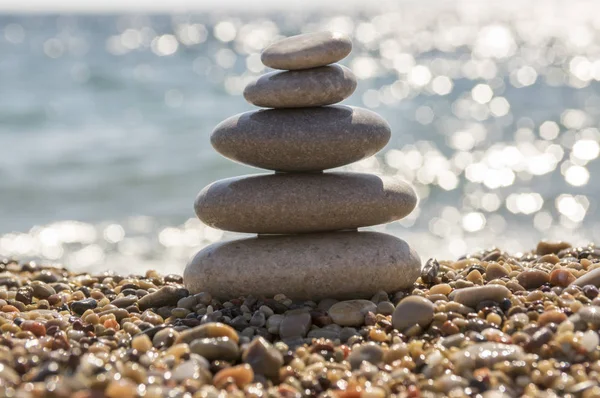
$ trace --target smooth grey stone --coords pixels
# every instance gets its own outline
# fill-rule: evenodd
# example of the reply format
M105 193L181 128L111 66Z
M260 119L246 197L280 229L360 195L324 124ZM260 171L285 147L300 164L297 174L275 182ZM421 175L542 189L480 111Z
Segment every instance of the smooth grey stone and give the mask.
M264 110L242 113L229 118L217 125L211 136L211 144L219 153L228 158L251 166L278 171L319 171L346 165L374 155L388 143L391 135L390 125L376 113L363 108L344 106L328 106L315 108L281 109Z
M298 337L305 337L309 330L312 324L311 317L310 313L304 312L297 312L289 311L285 316L280 325L279 332L281 339L291 338Z
M325 298L345 299L370 297L379 290L396 291L411 287L420 274L421 263L418 255L405 241L390 235L374 232L337 232L291 236L268 236L216 243L205 248L192 259L184 270L184 283L191 292L210 291L215 297L224 298L238 297L252 294L258 296L272 297L281 292L291 299L309 299L317 300ZM266 320L269 331L279 320L279 315L273 315Z
M211 227L228 231L264 234L290 234L353 229L387 223L404 218L414 209L417 203L416 193L410 185L397 177L385 177L363 173L352 173L332 172L304 174L286 173L270 175L252 175L225 179L212 183L200 192L195 202L195 210L200 220Z
M372 301L366 300L348 300L346 301L342 301L335 304L328 310L328 314L334 323L343 326L360 326L364 324L365 316L368 312L375 312L377 307Z
M357 84L356 78L350 69L336 64L312 69L297 71L273 72L265 74L247 85L243 93L246 100L255 106L270 108L283 108L316 107L334 104L342 101L351 95L356 88Z
M485 285L459 289L454 291L449 295L449 299L469 307L475 308L480 301L491 300L496 302L500 302L505 298L510 297L511 293L509 289L501 285Z
M376 365L382 361L384 356L384 350L380 346L373 342L370 342L359 346L353 349L347 359L353 369L359 368L362 362L365 361Z
M408 296L400 301L393 313L392 318L392 324L395 329L402 331L413 326L418 324L422 327L426 327L431 323L434 316L434 304L429 300L420 296Z
M598 287L600 286L600 268L596 268L586 273L573 281L570 285L578 286L583 287L587 285L592 285Z
M451 355L451 359L459 372L485 367L491 368L494 364L505 361L522 360L526 357L522 347L512 344L506 344L491 342L484 342L482 343L476 343L469 346L462 350L458 351Z
M261 58L264 65L275 69L292 70L312 68L327 65L338 61L346 57L352 51L352 43L349 37L342 32L317 32L293 36L279 41L272 44L263 51Z

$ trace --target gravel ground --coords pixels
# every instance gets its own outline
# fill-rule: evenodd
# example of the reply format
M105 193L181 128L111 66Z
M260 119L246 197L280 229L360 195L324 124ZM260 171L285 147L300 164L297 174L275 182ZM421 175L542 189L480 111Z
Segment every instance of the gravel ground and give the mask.
M63 268L6 260L0 262L0 397L222 397L229 396L278 397L388 397L480 396L487 397L534 396L600 397L599 375L600 279L600 250L593 245L575 248L563 242L541 242L534 251L516 257L497 249L475 253L455 261L428 260L411 290L346 301L293 301L282 295L267 298L247 296L227 301L216 299L206 292L192 295L183 287L180 275L162 275L150 270L145 275L75 274Z

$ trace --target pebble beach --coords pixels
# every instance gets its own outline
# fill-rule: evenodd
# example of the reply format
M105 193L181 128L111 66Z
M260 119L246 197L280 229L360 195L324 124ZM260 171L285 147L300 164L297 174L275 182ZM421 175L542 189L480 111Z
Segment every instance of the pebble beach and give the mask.
M66 268L4 259L0 264L0 397L219 397L230 396L273 397L386 397L480 396L485 397L536 396L599 397L600 351L598 329L600 325L600 250L596 246L574 247L564 242L541 242L530 252L516 256L494 249L474 253L452 261L429 259L412 288L390 294L383 292L346 301L333 300L295 301L280 294L273 297L246 296L223 301L204 291L190 296L180 275L161 275L151 270L142 275L118 275L114 273L72 273Z

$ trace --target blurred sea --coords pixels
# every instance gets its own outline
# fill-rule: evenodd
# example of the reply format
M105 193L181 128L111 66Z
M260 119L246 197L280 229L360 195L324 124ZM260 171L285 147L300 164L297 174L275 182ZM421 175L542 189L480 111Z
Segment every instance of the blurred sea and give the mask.
M260 49L282 36L324 29L344 30L354 38L354 51L343 63L353 69L359 80L358 90L346 103L374 109L392 125L393 139L379 155L346 168L398 175L415 184L421 199L417 210L404 221L377 228L403 237L417 248L424 260L432 256L454 258L477 249L497 246L515 252L531 249L540 238L562 239L581 244L600 239L598 209L600 186L594 179L600 177L600 91L600 3L587 1L545 1L370 2L357 6L266 11L262 8L163 15L0 15L0 255L65 263L74 270L105 269L139 273L148 268L180 273L190 255L208 243L237 236L203 226L194 216L192 205L197 191L216 179L258 171L218 156L208 143L212 128L228 116L253 109L240 95L246 83L266 71L260 63Z

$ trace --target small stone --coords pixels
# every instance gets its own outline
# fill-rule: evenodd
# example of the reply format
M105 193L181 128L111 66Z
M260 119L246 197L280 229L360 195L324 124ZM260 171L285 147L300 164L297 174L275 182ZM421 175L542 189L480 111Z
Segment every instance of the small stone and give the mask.
M38 337L41 337L46 335L46 329L44 325L39 322L35 321L28 320L23 322L20 326L20 328L24 331L29 331Z
M144 353L148 351L153 348L152 342L148 336L149 335L143 334L141 334L134 337L131 344L132 348L140 352L140 353Z
M304 337L308 332L312 323L311 315L307 312L298 312L288 311L280 324L279 330L279 334L282 339L297 337Z
M600 340L597 332L593 330L587 330L583 335L580 340L580 343L586 352L591 352L595 350L599 344Z
M203 384L209 382L212 378L209 372L205 368L201 366L195 361L190 359L190 360L181 363L174 368L172 372L172 379L178 382L181 382L187 379L191 379L200 380Z
M488 282L489 281L502 278L508 276L509 273L508 270L501 265L497 263L493 262L495 263L490 263L486 269L485 274L485 278Z
M562 250L567 249L572 247L571 244L564 242L554 242L542 241L538 243L536 250L536 254L543 256L547 254L558 254Z
M537 288L550 281L549 274L543 271L536 269L531 269L521 272L517 277L518 283L526 289L533 289Z
M266 326L269 332L270 333L275 334L279 334L279 329L280 325L284 318L284 315L278 314L274 314L267 319Z
M253 314L251 319L250 320L250 325L256 327L262 327L265 325L266 321L266 317L265 313L261 311L258 311Z
M226 337L236 343L239 343L239 337L236 331L232 327L222 323L216 322L210 322L184 331L180 333L176 343L190 343L197 339L221 337Z
M363 361L365 361L376 365L383 361L384 355L384 351L378 344L374 343L368 343L361 345L354 349L352 351L348 357L348 361L353 369L358 369Z
M320 171L349 164L373 155L383 148L390 139L391 133L389 124L376 113L363 108L344 106L328 106L326 107L264 110L248 112L230 117L216 126L211 135L211 144L221 154L230 159L253 166L276 171Z
M576 279L570 284L582 287L588 285L592 285L596 287L600 287L600 268L595 268Z
M491 342L484 342L470 345L464 349L454 353L451 357L459 371L469 370L483 367L487 367L491 368L494 364L505 361L524 360L525 354L520 346Z
M153 293L148 294L139 299L138 304L139 308L143 311L150 308L153 308L169 306L175 306L180 299L189 295L189 292L185 289L170 285L169 286L165 286Z
M21 378L18 373L13 370L12 368L5 364L0 362L0 380L5 380L5 381L14 385L20 383L21 379Z
M244 364L223 369L216 373L213 379L213 384L218 388L224 388L226 384L231 380L236 384L238 388L243 388L252 382L254 378L254 373L250 365Z
M179 333L174 328L168 327L157 332L154 336L152 340L153 346L159 349L161 349L172 346L178 339Z
M251 294L269 297L282 292L290 298L318 300L325 297L346 298L370 297L380 290L396 291L412 286L419 275L421 264L418 256L405 241L389 235L373 232L339 232L335 233L307 234L295 236L269 236L216 243L202 250L193 258L184 271L185 286L193 292L210 290L217 297L228 298Z
M93 309L97 307L97 301L92 298L89 298L77 301L71 303L71 310L77 314L82 315L85 311L89 309Z
M475 308L480 301L491 300L496 302L500 302L511 295L510 290L503 286L499 285L487 285L483 286L479 286L460 289L453 291L448 297L454 301L469 307Z
M377 306L377 312L378 314L387 315L392 315L395 309L394 304L388 301L381 301Z
M585 306L578 311L577 314L583 322L590 323L596 326L600 326L600 306Z
M247 346L242 355L242 360L246 363L250 365L255 373L263 375L273 380L278 378L280 369L284 363L283 355L263 338L259 337L255 339Z
M372 301L366 300L349 300L347 301L342 301L335 304L329 309L328 314L331 318L333 322L341 326L360 326L364 324L365 316L368 312L377 312L377 306Z
M431 301L419 296L408 296L399 302L392 316L392 324L395 329L402 331L417 324L424 328L429 325L433 319L434 313L434 305Z
M440 294L447 296L448 295L452 292L452 287L448 284L443 283L445 284L439 284L435 285L430 288L429 292L431 295Z
M439 262L434 258L430 258L425 264L421 272L421 280L425 283L432 284L430 283L435 283L437 276L439 272L440 266Z
M551 272L549 277L549 281L553 286L557 286L566 287L568 286L576 280L576 278L569 270L565 269L556 269Z
M261 59L264 65L276 69L290 70L307 69L327 65L339 61L347 56L352 51L352 43L349 37L343 33L324 31L293 36L273 43L262 52Z
M270 108L285 108L316 107L334 104L342 101L351 95L356 88L357 84L356 78L350 69L340 65L335 64L306 70L282 72L278 71L265 74L246 86L243 95L248 102L256 106Z
M239 356L239 349L237 344L227 337L219 337L217 338L205 338L193 340L190 345L190 350L195 353L205 358L210 361L218 360L231 361L235 361Z
M46 299L57 292L47 283L40 281L32 281L29 285L32 289L34 297L41 299Z
M33 289L28 286L24 286L20 288L17 291L15 298L18 301L24 304L31 304L33 296Z
M544 326L550 323L559 324L567 320L567 316L565 313L558 311L548 311L539 315L537 322L539 326Z
M409 184L396 177L385 177L363 173L330 172L321 174L303 173L285 173L236 177L217 181L204 188L198 195L195 202L195 211L200 220L211 227L228 231L264 234L289 234L352 229L386 223L401 219L413 211L418 200L415 191ZM154 296L166 288L140 299L140 303L149 296ZM176 303L159 305L175 305Z
M125 308L129 307L133 305L138 301L138 297L135 295L130 295L122 297L116 299L111 302L111 304L119 308Z

